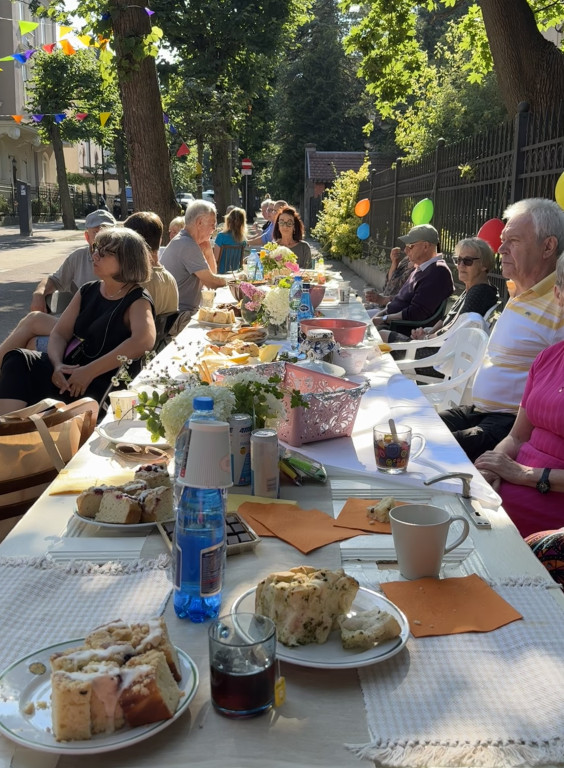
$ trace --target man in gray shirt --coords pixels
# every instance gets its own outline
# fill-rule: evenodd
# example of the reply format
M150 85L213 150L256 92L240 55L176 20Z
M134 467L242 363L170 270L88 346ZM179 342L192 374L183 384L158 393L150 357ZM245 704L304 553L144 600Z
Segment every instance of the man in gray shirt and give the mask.
M161 263L176 279L179 291L179 311L192 314L199 308L202 287L215 288L226 286L229 280L212 272L203 254L201 244L207 243L216 226L216 209L213 203L197 199L186 208L184 228L167 246L161 257Z

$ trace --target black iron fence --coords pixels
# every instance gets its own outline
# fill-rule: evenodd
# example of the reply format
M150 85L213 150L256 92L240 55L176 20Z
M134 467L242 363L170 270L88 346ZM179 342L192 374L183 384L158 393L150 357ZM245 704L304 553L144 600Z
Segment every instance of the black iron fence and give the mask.
M55 221L61 218L61 204L58 186L54 184L45 184L30 188L33 221ZM84 191L71 186L70 192L75 218L84 218L90 211L95 210L97 206L92 194L88 194ZM17 205L17 194L12 185L0 185L0 218L7 216L16 220L18 216ZM111 208L113 198L109 197L106 201L107 205Z
M397 242L398 235L407 232L411 225L411 213L416 203L427 196L434 204L433 225L438 229L443 253L452 254L456 243L462 238L475 235L487 220L500 217L508 204L527 197L545 197L553 200L557 180L564 171L564 103L545 113L531 113L525 103L514 120L449 146L440 140L435 151L414 163L403 163L399 159L391 169L371 173L370 180L361 185L359 199L370 198L371 205L368 217L371 237L364 243L363 257L377 260L383 252L388 252ZM491 278L499 289L506 290L498 262Z

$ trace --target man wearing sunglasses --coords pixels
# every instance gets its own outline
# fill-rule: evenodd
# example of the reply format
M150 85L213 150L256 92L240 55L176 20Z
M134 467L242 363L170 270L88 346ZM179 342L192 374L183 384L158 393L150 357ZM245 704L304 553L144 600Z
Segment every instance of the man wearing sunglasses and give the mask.
M404 245L409 261L415 268L397 295L387 305L384 310L378 312L373 315L373 322L379 330L386 329L389 322L397 320L421 321L422 325L454 291L454 284L451 271L438 250L439 238L437 230L429 224L413 226L408 234L398 238Z

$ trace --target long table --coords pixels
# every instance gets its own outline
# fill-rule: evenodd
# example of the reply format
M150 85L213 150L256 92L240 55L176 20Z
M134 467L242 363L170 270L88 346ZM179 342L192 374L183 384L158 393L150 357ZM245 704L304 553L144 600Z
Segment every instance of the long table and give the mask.
M107 768L198 765L215 768L302 766L323 766L330 768L358 765L358 758L344 745L365 743L370 740L363 697L356 669L326 670L281 664L287 687L287 700L283 707L250 721L230 721L217 714L210 705L206 627L177 619L170 599L164 613L173 641L196 661L201 677L199 689L186 715L149 740L102 756ZM405 487L413 487L439 470L473 472L473 468L418 389L399 375L389 355L378 359L369 375L371 387L361 406L352 439L335 440L304 446L301 450L326 462L331 474L327 486L312 484L298 488L289 484L282 487L282 497L299 501L302 508L315 508L334 514L332 483L366 481L382 490L389 481L378 474L370 458L369 429L376 420L385 422L389 417L408 418L413 429L426 432L430 465L419 464L405 481ZM477 554L492 579L528 576L532 579L547 579L546 572L529 550L502 509L495 506L495 498L479 488L479 477L475 485L493 524L490 531L471 530ZM227 611L238 596L270 572L302 564L334 568L343 563L339 545L333 544L304 556L280 540L263 540L254 552L228 558L223 605ZM74 495L50 495L49 488L0 546L0 557L43 557L55 539L70 534ZM95 434L69 464L67 476L101 479L122 469L103 439ZM193 320L177 343L164 350L157 364L181 365L182 347L204 334ZM26 759L26 750L0 737L0 763L8 766L15 751L21 761ZM150 557L167 552L158 534L154 533L143 540L142 556ZM84 768L100 766L100 755L83 755L79 761ZM76 756L60 756L59 768L76 768ZM365 568L369 579L377 565L348 563L352 570ZM443 492L453 494L459 489L455 481L438 486ZM558 588L553 590L556 611L564 607L564 600ZM38 647L43 647L41 627L30 627L30 632L37 635ZM3 622L3 643L9 639L9 622ZM119 617L120 607L115 605L115 618Z

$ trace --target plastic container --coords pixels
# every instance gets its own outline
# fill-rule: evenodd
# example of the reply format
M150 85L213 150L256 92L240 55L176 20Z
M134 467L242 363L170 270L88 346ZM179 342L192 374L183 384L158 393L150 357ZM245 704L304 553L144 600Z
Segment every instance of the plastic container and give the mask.
M297 348L299 341L298 335L299 331L298 315L303 289L303 281L301 275L296 275L291 285L289 297L289 337L292 350Z
M332 331L336 341L341 344L347 346L355 346L363 341L366 329L369 325L365 322L333 318L313 318L302 321L302 332L307 333L307 330L314 328L325 328Z

